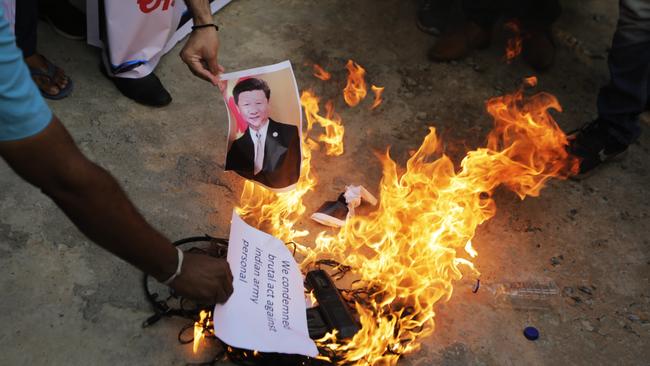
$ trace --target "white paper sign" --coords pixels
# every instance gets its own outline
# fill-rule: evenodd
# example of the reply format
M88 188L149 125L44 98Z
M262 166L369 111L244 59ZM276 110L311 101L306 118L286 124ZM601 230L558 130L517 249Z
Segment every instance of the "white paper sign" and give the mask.
M281 240L248 225L233 211L227 259L233 274L233 284L234 292L225 304L214 306L214 321L215 335L227 344L235 347L264 352L271 352L303 355L313 357L319 354L315 344L309 337L308 333L304 295L303 277L292 255Z

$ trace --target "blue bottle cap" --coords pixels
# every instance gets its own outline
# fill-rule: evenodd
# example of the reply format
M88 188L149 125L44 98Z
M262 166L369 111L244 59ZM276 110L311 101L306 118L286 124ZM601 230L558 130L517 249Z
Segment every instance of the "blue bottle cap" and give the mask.
M529 327L531 326L524 328L524 336L529 340L533 341L538 339L539 337L539 331L534 327Z

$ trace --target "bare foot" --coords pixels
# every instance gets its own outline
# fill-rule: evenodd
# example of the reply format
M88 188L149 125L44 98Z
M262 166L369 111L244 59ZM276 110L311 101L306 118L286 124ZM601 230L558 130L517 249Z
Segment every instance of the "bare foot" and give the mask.
M43 75L32 75L32 77L39 89L48 94L52 95L56 95L68 85L69 79L61 68L57 67L53 78ZM46 60L41 54L35 54L24 59L25 61L30 68L39 70L45 73L49 72Z

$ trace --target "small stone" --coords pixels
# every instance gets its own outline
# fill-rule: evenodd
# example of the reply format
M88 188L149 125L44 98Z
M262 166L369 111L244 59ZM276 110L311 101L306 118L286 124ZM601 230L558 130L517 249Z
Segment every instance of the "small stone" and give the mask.
M574 301L574 305L577 304L582 303L582 299L578 296L572 296L569 298Z
M419 112L416 114L416 118L419 120L423 120L427 119L427 113L425 112Z
M593 325L587 320L582 319L581 322L582 325L585 330L590 332L594 330L595 329Z
M410 99L414 97L414 94L410 92L407 92L403 94L405 98Z
M627 318L629 318L627 319L634 322L639 321L640 321L640 317L638 315L634 314L628 314Z
M560 259L557 257L552 257L550 261L553 266L557 266L557 265L561 264L561 259Z
M576 209L571 209L570 211L570 215L575 216L578 212L578 210Z
M433 89L433 87L431 86L427 86L427 90L432 91Z
M584 293L589 295L593 295L591 288L584 286L578 286L578 290L579 290Z

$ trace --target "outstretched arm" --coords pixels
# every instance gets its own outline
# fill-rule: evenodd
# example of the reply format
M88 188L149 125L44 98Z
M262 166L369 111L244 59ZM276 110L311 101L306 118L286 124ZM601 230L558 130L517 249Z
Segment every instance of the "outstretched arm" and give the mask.
M81 153L62 124L54 117L46 129L36 135L20 140L0 142L0 156L24 179L39 188L55 202L86 236L101 246L161 281L166 280L175 272L178 264L177 251L169 241L146 222L127 197L113 177L106 171L90 161ZM226 260L188 253L185 257L181 274L169 285L180 294L204 303L224 302L232 292L232 276Z
M206 27L193 30L188 40L182 50L180 54L181 59L186 63L190 70L194 75L212 83L214 86L218 85L219 79L218 75L225 70L218 63L219 37L216 27ZM209 0L184 0L192 13L195 26L213 23Z

